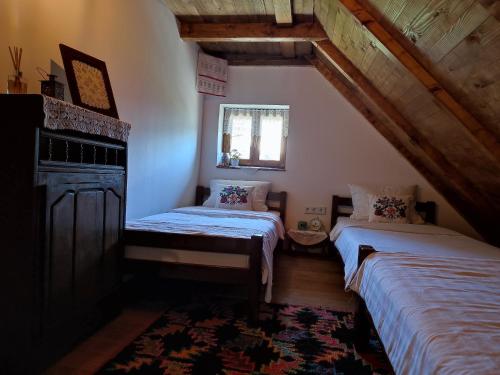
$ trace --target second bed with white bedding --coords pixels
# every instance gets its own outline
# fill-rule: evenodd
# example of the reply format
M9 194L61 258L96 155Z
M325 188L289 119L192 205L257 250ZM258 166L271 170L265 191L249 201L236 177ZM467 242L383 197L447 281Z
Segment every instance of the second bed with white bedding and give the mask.
M396 374L497 374L500 367L500 249L448 229L432 225L372 223L342 218L333 229L330 235L344 262L346 290L352 290L363 298ZM358 252L360 244L371 246L378 252L369 256L358 269Z
M262 283L267 285L265 298L266 302L270 302L272 297L273 267L273 253L279 239L283 239L285 231L279 213L273 212L241 211L194 206L175 209L165 213L149 216L138 220L128 221L126 225L126 230L211 236L234 238L250 238L255 235L263 236L262 263ZM248 256L244 255L200 252L187 250L127 245L125 249L125 257L129 259L149 260L164 262L241 268L248 267Z
M427 374L469 374L496 375L500 369L500 259L442 257L401 253L375 253L365 260L349 286L362 297L365 303L396 374L414 375Z

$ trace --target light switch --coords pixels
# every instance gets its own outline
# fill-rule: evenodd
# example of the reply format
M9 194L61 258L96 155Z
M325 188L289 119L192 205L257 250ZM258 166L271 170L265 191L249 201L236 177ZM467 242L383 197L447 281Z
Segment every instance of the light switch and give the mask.
M305 208L305 214L320 215L326 215L326 211L327 209L326 207L318 206L308 206L306 207Z

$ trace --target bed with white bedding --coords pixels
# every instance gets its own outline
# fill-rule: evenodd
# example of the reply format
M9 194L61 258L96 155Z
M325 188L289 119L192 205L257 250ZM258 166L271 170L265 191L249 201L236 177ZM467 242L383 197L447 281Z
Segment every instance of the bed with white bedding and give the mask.
M429 255L392 252L382 252L371 255L364 261L348 286L362 297L396 374L475 374L488 375L499 374L500 368L500 256L495 259L467 257L444 257Z
M452 230L429 224L422 225L385 223L371 223L365 220L356 220L345 217L339 217L336 224L330 234L330 239L339 252L344 262L346 289L350 288L350 283L357 269L358 263L358 250L360 245L370 245L379 252L403 252L420 255L500 259L500 249L469 237Z
M238 211L197 206L174 209L166 213L159 214L127 222L126 231L136 231L218 237L249 239L253 236L262 236L262 284L266 284L265 300L270 303L272 295L273 267L273 252L277 245L279 239L283 240L285 231L278 212ZM240 254L198 251L127 244L125 248L125 258L130 259L175 263L221 267L246 268L250 267L249 260L249 255Z
M260 190L261 204L265 203L267 211L261 211L207 207L201 205L211 197L209 188L198 186L196 192L196 206L175 209L168 212L126 222L125 232L125 257L127 269L135 273L143 272L164 275L170 278L190 279L200 281L243 284L248 287L249 319L255 321L258 316L261 285L266 284L265 300L270 303L272 296L273 270L273 257L274 251L284 237L285 230L283 224L286 208L287 192L272 192Z
M363 302L360 306L366 308L385 348L396 374L497 374L500 362L500 249L451 230L432 225L377 223L343 217L335 217L336 224L330 234L331 241L338 250L344 262L346 290L352 290L362 298ZM363 256L358 260L360 250L367 246L377 250L363 261ZM338 208L334 205L335 215ZM349 200L341 197L345 203Z

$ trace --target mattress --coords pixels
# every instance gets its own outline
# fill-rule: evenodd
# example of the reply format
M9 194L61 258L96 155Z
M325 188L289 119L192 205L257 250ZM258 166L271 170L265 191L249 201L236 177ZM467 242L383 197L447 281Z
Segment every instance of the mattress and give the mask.
M165 213L150 216L137 220L126 221L126 230L213 236L236 238L250 238L255 235L261 235L263 239L262 283L266 285L266 302L270 302L272 297L273 267L273 252L279 239L284 239L285 229L278 213L271 211L265 212L230 210L196 206L175 209ZM125 257L129 259L149 260L176 263L226 267L249 268L249 257L245 255L201 252L178 249L171 249L125 245Z
M371 223L367 221L344 218L340 218L330 234L330 238L340 253L344 263L346 290L350 289L350 284L357 270L359 245L370 245L380 252L404 252L412 254L451 257L481 258L490 259L500 259L500 249L469 237L452 230L433 225L398 224L386 223Z
M500 364L500 260L468 257L443 257L390 252L373 254L366 259L351 282L351 288L363 298L369 311L396 374L477 374L488 375L499 374Z

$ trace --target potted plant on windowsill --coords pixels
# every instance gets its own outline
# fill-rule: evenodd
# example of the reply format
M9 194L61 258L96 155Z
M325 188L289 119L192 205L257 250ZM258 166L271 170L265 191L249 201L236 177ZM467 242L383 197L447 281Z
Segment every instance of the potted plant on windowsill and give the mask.
M238 167L241 154L241 153L238 152L238 150L234 149L231 152L230 159L231 167Z

